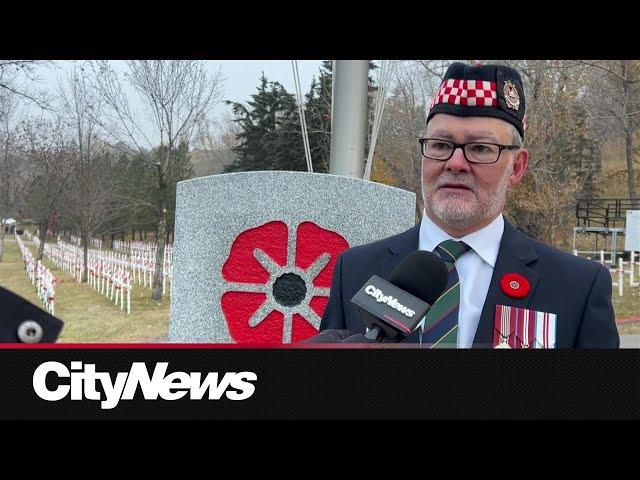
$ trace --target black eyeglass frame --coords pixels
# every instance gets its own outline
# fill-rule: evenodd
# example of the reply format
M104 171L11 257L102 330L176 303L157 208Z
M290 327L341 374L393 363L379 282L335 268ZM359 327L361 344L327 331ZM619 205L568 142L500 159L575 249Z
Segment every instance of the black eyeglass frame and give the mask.
M489 142L478 142L456 143L449 140L427 137L429 138L419 138L418 140L421 146L421 153L426 158L437 161L448 161L453 155L457 148L461 148L466 161L473 164L491 164L495 163L499 160L503 150L514 150L522 148L520 145L506 145ZM467 156L465 147L468 145L490 145L498 147L499 151L496 159L492 162L481 162L470 160ZM446 158L435 158L427 156L424 151L424 143L429 140L435 140L454 145L450 155Z

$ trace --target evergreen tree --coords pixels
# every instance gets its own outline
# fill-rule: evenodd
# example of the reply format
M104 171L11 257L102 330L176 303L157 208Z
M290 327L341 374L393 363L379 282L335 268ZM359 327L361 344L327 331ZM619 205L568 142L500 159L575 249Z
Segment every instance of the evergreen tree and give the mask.
M271 170L306 171L307 168L300 120L296 97L291 94L278 82L269 82L263 73L257 91L246 105L235 102L227 102L231 107L241 131L237 138L239 143L233 150L236 155L236 161L225 168L225 172ZM325 173L329 171L329 163L331 140L332 86L332 61L323 61L318 79L313 78L309 92L305 95L305 117L313 169L317 173ZM377 88L370 76L369 81L369 135L373 118L373 94ZM371 69L378 68L371 64Z
M273 87L276 93L279 104L279 111L276 120L275 129L273 137L274 141L269 145L272 149L271 156L273 159L272 167L276 170L293 171L306 171L307 169L299 112L295 96L286 91L283 86L274 81Z
M277 118L281 109L281 101L278 88L274 82L269 82L263 72L257 94L252 95L247 107L240 103L227 101L232 106L232 110L235 117L234 121L238 124L241 130L237 137L238 145L232 149L236 156L236 160L225 168L225 172L261 170L273 170L275 164L273 155L274 145L278 143L276 129Z
M307 167L298 108L296 98L291 94L278 82L269 82L263 73L256 94L252 95L252 100L245 105L235 102L229 102L236 117L234 121L240 126L241 132L237 135L238 144L233 150L236 155L236 161L225 168L225 172L268 170L307 171ZM321 98L318 84L314 81L311 90L306 96L307 104L306 116L307 126L319 124L325 114L324 122L330 126L330 88L331 80L329 76L328 102ZM319 128L308 126L310 140L310 147L315 172L327 172L328 154L330 142L329 131L325 132L325 140ZM327 102L324 110L320 109L322 102ZM323 139L326 145L320 144Z

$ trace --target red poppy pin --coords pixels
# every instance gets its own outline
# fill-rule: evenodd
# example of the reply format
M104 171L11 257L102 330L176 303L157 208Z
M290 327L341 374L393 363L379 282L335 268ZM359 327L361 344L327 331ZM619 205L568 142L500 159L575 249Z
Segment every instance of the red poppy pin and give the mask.
M517 273L508 273L503 275L500 281L500 285L503 292L507 295L513 298L523 298L527 296L530 290L530 282L524 277Z

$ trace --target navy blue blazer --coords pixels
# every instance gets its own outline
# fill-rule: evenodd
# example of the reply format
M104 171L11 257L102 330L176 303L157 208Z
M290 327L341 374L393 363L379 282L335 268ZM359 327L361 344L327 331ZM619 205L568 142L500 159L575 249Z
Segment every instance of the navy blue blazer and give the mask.
M614 310L611 302L612 284L609 270L596 262L571 255L533 239L518 231L505 218L504 231L491 281L473 344L473 348L491 348L493 339L495 306L500 305L514 306L556 314L556 348L619 348L619 337L615 322ZM322 318L320 329L345 329L364 333L365 326L359 313L350 300L369 278L374 274L386 279L407 254L418 249L420 224L404 232L374 243L347 249L339 256L334 270L329 300ZM519 299L507 296L501 289L499 283L503 274L516 272L530 281L531 290L526 297ZM417 341L417 332L408 337L407 341Z

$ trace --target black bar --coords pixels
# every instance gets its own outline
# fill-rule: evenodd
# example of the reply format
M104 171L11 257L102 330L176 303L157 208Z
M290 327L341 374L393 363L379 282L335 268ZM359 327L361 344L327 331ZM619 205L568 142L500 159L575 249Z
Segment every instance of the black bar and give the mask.
M0 398L0 419L382 419L513 419L640 419L640 350L542 350L534 351L377 349L239 349L199 348L165 349L0 349L0 381L4 390ZM209 372L255 372L255 393L245 400L232 401L224 395L218 400L144 400L139 388L133 400L120 400L114 409L101 409L99 401L65 399L53 402L42 400L34 393L33 374L37 367L47 361L56 361L70 369L71 361L93 364L98 372L109 372L112 378L119 372L129 372L132 362L144 362L151 376L157 362L168 362L167 372L200 372L203 378ZM52 374L47 377L47 388L52 389L70 381Z

